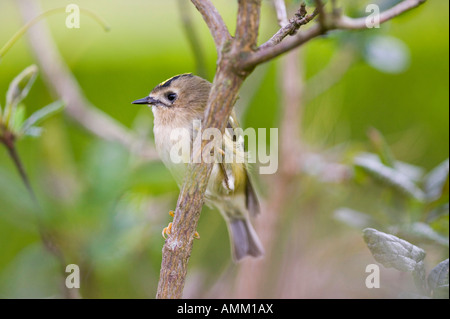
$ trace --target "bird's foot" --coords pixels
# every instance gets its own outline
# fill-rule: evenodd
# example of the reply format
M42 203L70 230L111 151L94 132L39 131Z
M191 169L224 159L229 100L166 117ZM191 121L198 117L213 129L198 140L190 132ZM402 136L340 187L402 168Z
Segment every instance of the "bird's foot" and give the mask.
M166 235L169 236L170 236L171 231L173 222L170 222L167 227L165 227L162 231L162 237L163 235L164 239L167 239ZM195 240L196 239L200 239L200 236L198 232L196 231L194 235ZM169 215L173 217L174 217L174 211L169 211Z
M172 222L170 222L167 227L165 227L162 231L162 236L165 238L163 239L167 239L166 235L169 236L171 232L172 224Z

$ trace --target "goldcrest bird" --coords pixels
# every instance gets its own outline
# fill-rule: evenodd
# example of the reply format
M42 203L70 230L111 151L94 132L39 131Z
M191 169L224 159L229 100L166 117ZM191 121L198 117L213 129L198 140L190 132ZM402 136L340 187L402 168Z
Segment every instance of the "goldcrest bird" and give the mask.
M192 144L196 133L192 122L202 120L212 83L202 78L191 74L182 74L173 77L155 87L147 97L131 102L135 104L146 104L152 107L154 118L154 133L156 148L163 162L173 175L180 187L182 183L186 166L191 159L189 158L183 163L174 163L170 155L170 151L177 141L171 140L171 133L174 129L183 128L190 134L189 139ZM206 204L215 206L221 213L225 220L229 231L233 260L238 261L247 256L259 257L263 255L263 248L257 235L250 221L250 215L254 218L259 212L259 203L250 179L245 161L237 161L229 163L222 161L215 161L205 195ZM217 149L217 155L234 154L236 159L245 157L244 138L235 136L227 129L223 136L221 149ZM228 122L227 128L235 128L239 127L235 114L233 110ZM165 233L170 233L170 227L165 229Z

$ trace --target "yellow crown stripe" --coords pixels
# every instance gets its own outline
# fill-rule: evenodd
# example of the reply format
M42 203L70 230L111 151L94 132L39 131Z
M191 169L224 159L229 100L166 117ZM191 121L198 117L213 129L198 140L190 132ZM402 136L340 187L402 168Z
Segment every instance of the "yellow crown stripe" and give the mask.
M185 73L177 75L176 75L160 83L158 86L164 86L168 84L170 82L177 78L179 78L185 76L192 76L192 73Z

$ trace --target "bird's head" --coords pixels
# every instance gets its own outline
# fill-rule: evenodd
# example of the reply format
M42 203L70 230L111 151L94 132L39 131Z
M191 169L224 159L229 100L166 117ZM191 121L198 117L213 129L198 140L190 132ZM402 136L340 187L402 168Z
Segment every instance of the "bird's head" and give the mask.
M147 97L132 102L132 104L144 104L151 105L156 119L158 117L178 117L181 115L187 117L188 121L203 113L206 106L211 86L210 82L200 77L188 73L175 76L161 83L155 87Z

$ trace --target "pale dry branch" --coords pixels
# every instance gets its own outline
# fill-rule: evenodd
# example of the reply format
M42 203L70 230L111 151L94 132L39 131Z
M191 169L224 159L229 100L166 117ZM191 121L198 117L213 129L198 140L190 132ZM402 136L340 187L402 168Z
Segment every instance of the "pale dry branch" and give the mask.
M426 2L428 0L405 0L391 8L385 11L380 14L380 23L384 23L398 16L419 6ZM334 23L334 28L338 29L351 30L358 30L366 28L366 17L358 18L352 18L345 16L344 15Z
M283 28L284 27L288 24L289 24L286 7L285 1L283 0L273 0L273 2L277 16L279 26ZM305 4L302 4L301 7L305 7Z
M202 16L210 31L215 43L218 53L220 54L221 49L226 41L230 40L231 36L227 28L225 23L217 10L210 0L190 0Z
M297 189L297 178L301 164L302 154L300 140L300 127L302 112L304 91L303 68L301 61L302 50L290 51L281 61L280 84L281 95L282 115L279 125L280 131L279 171L270 178L267 184L268 190L268 195L262 206L261 214L263 218L257 219L255 227L260 235L266 252L264 258L260 260L249 260L242 265L236 278L234 298L255 298L268 297L261 294L267 282L264 278L270 278L273 264L268 262L275 256L281 226L281 222L290 202L290 198L294 197Z
M158 158L153 146L146 144L142 147L142 142L137 138L125 127L117 121L91 104L84 94L79 84L60 54L47 26L42 21L28 30L28 39L35 57L43 73L45 82L50 90L56 98L64 100L66 104L66 111L69 116L91 133L103 139L120 143L134 153L148 160L153 160ZM29 21L41 13L38 2L33 0L17 0L17 4L24 21Z

